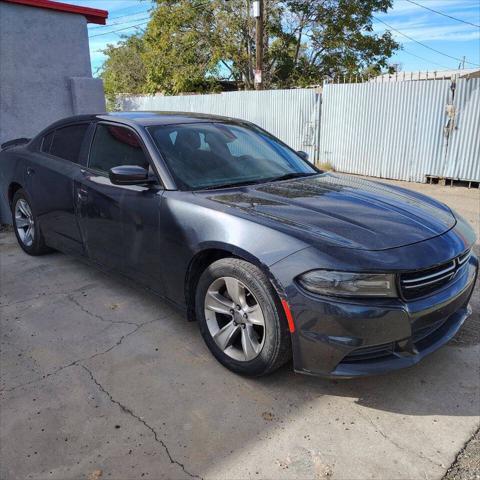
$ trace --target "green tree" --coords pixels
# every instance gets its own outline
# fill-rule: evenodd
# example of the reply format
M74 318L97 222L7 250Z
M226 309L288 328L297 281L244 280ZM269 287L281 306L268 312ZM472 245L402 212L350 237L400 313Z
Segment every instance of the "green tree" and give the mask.
M219 81L227 79L235 81L248 89L254 88L255 22L249 13L251 0L157 0L144 35L137 35L131 44L127 39L117 47L109 46L103 75L108 92L123 92L130 87L129 93L143 92L173 94L185 92L205 92L219 90ZM388 59L399 46L388 31L381 35L373 33L372 20L374 13L387 11L393 0L264 0L265 7L264 80L266 88L277 88L318 84L326 77L360 74L364 72L380 72L388 66ZM118 71L123 69L136 70L135 74Z
M146 86L146 68L142 57L144 50L144 41L142 35L137 34L128 37L124 37L117 45L108 45L104 52L107 57L100 75L104 82L104 86L109 109L115 109L115 96L123 93L127 94L144 93Z
M388 59L399 46L393 39L389 31L379 35L373 33L372 20L375 12L386 12L392 5L392 0L289 0L284 3L284 13L288 20L285 24L284 35L290 38L294 53L287 58L287 69L279 61L274 81L285 84L305 84L320 83L326 76L356 75L367 69L373 72L379 72L387 66Z
M206 91L214 89L217 83L220 58L217 49L218 36L215 19L215 2L183 0L176 1L168 0L159 0L144 35L144 48L143 59L147 73L146 78L146 90L151 93L159 91L168 94L175 94L183 92L191 92Z

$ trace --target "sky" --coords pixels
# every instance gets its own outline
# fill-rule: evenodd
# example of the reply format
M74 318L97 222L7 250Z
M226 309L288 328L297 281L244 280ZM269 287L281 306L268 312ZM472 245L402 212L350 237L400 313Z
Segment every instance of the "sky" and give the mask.
M390 29L394 37L403 47L389 61L393 64L399 64L402 71L437 71L459 68L460 60L465 57L465 68L480 67L480 29L468 23L480 25L480 0L394 0L394 6L388 13L375 15L374 24L374 32L379 34ZM106 26L88 24L93 75L97 74L104 60L104 56L101 51L108 44L116 44L122 34L131 34L145 25L148 19L148 11L151 6L151 0L70 0L71 3L108 10L110 15ZM430 10L436 10L453 18L446 17Z

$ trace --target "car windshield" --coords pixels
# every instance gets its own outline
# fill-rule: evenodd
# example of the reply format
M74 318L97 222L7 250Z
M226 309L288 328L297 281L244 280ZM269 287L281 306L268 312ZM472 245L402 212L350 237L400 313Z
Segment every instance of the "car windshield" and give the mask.
M209 189L240 185L245 185L317 174L317 170L292 150L275 138L264 131L253 126L216 122L196 123L148 127L149 131L175 179L179 188L188 190Z

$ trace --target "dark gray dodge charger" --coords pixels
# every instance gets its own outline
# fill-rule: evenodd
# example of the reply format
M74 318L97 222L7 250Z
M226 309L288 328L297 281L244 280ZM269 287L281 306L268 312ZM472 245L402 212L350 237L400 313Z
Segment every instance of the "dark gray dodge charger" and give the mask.
M71 117L51 125L33 139L15 139L1 146L2 194L9 198L16 237L23 251L34 256L54 249L82 257L103 268L114 270L153 290L185 311L188 319L196 319L207 346L222 364L236 373L258 376L270 373L292 358L295 371L316 375L346 377L376 374L410 366L452 339L471 312L469 304L479 264L471 249L475 239L471 227L447 206L425 196L401 188L317 170L302 152L296 152L256 125L243 121L197 114L139 112Z

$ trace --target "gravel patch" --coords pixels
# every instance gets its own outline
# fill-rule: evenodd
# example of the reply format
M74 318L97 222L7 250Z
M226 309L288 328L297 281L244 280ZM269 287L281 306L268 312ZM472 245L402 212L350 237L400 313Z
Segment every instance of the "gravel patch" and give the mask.
M458 455L456 460L446 473L443 480L480 480L480 429L479 429Z

